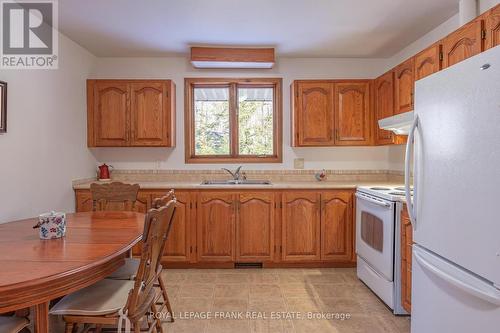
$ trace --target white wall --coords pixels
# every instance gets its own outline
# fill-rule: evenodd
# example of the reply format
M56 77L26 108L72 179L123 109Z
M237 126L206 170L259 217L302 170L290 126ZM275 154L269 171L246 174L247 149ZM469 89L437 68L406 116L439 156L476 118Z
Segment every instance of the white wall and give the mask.
M88 76L95 57L70 40L61 35L59 41L59 70L0 70L0 80L8 82L8 133L0 135L0 223L16 219L34 216L53 209L69 212L74 210L74 196L71 185L72 179L95 176L95 160L86 147L86 98L85 81Z
M166 78L173 79L177 87L177 145L175 149L157 148L93 148L92 152L98 161L109 163L118 168L135 169L219 169L221 164L185 164L184 147L184 77L283 77L283 113L284 117L283 132L283 164L251 164L245 166L249 169L293 169L293 159L298 157L305 158L305 169L356 169L361 170L388 169L389 147L363 147L309 148L290 148L290 84L294 79L333 78L373 78L379 73L386 60L382 59L322 59L278 58L276 67L271 70L195 70L185 57L176 57L174 58L98 58L93 73L92 78Z

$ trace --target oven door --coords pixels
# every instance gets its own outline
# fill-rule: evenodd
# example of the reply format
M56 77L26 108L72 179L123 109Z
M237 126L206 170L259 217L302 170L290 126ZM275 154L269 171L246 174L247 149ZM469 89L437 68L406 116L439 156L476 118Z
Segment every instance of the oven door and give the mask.
M357 192L356 217L356 252L361 257L374 269L381 275L389 281L393 281L394 245L394 234L395 202L384 200L361 192Z

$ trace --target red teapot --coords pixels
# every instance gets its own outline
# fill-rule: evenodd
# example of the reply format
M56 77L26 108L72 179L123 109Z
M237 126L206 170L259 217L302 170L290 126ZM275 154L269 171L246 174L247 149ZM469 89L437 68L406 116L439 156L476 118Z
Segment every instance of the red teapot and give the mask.
M101 180L109 180L110 178L110 172L113 168L112 166L108 166L105 163L99 166L98 167L98 179Z

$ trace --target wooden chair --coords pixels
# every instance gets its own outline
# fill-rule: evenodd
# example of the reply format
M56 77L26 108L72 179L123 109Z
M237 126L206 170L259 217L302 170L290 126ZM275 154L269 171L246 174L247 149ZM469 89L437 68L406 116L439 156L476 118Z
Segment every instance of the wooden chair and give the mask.
M157 302L161 295L155 285L158 280L162 270L160 263L168 231L173 220L176 202L175 197L168 204L157 209L150 209L146 215L143 236L143 243L140 262L134 281L104 279L95 284L64 297L49 311L53 315L62 315L66 325L66 333L72 333L76 325L85 324L88 330L88 324L96 325L96 332L100 332L104 324L118 327L118 332L122 332L123 325L126 333L132 332L136 333L141 332L141 325L147 324L147 332L163 332L159 313L163 310L157 308Z
M132 185L119 182L113 182L111 183L106 183L102 184L92 183L90 187L94 211L103 210L113 210L132 211L134 208L140 186L137 184Z
M126 258L125 264L117 270L107 277L108 279L123 280L134 280L137 271L139 266L139 260L135 258ZM160 288L163 299L163 303L166 307L169 315L170 322L174 322L174 318L173 313L170 302L168 297L166 285L161 275L160 275L158 279L158 283L156 286ZM166 195L160 198L154 199L152 204L153 208L159 209L161 207L165 206L172 200L176 200L174 190L170 190ZM167 240L173 223L171 223L167 232Z
M26 327L28 327L30 323L27 319L23 317L11 316L0 316L0 332L3 333L11 333L30 332L28 328Z

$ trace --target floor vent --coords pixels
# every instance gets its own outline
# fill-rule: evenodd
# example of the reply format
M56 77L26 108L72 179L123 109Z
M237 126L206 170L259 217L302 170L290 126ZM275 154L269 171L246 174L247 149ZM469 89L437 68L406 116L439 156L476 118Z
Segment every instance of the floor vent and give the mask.
M233 266L237 269L254 268L262 268L262 263L235 263L235 266Z

